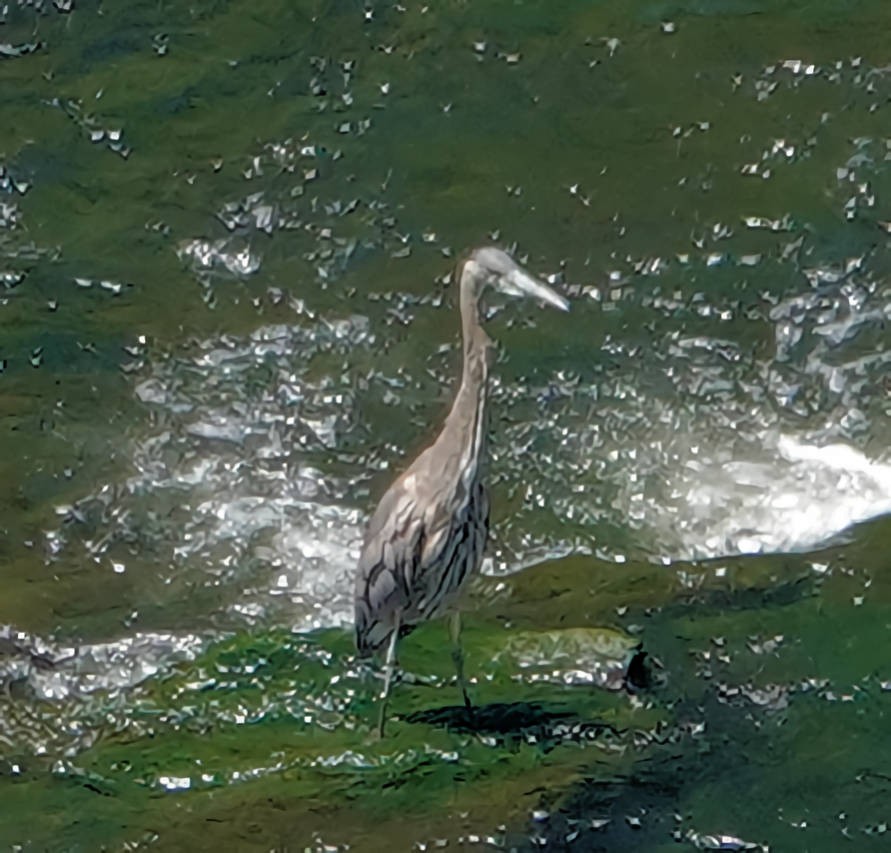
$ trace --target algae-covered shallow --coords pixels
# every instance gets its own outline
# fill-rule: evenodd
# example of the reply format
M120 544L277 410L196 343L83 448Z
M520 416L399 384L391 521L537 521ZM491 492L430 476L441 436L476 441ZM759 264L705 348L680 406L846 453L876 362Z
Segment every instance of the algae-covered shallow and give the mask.
M0 788L0 848L27 850L755 849L828 851L887 847L891 494L889 221L891 10L882 0L635 2L228 2L201 4L14 1L0 11ZM488 305L490 333L501 345L492 392L493 533L484 573L466 599L465 644L477 712L468 717L452 678L444 625L429 624L405 639L387 739L373 738L378 673L354 656L350 634L352 575L363 523L388 480L432 434L448 403L460 353L450 271L459 252L485 241L507 246L574 303L568 316L507 302Z

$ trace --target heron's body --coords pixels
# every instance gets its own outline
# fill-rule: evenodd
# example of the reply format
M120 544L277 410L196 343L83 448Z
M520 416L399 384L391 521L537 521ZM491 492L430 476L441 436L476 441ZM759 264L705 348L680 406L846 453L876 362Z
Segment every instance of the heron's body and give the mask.
M419 623L444 614L455 601L465 583L480 567L488 534L489 504L483 477L486 455L487 388L490 341L474 318L464 323L465 347L461 386L440 435L386 491L369 523L360 559L356 593L356 638L359 651L365 653L377 650L388 643L398 614L403 635Z
M495 248L476 249L459 268L460 303L464 346L462 377L458 391L440 435L387 490L369 522L358 566L355 595L355 621L357 649L364 655L387 647L387 676L381 704L380 730L383 734L386 704L398 638L420 623L446 613L455 603L463 587L481 565L489 527L489 504L483 476L486 463L488 374L492 344L479 322L479 296L487 283L508 293L532 295L565 310L569 303L523 271L508 255ZM462 661L458 639L461 623L453 621L454 658L466 705L470 704L463 681Z

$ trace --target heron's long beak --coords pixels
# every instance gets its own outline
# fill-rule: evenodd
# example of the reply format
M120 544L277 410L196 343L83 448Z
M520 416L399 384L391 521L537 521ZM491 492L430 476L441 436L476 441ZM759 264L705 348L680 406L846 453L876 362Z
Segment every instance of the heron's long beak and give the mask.
M509 272L501 278L501 289L508 294L518 296L529 296L564 311L569 311L569 302L549 287L521 269L517 268Z

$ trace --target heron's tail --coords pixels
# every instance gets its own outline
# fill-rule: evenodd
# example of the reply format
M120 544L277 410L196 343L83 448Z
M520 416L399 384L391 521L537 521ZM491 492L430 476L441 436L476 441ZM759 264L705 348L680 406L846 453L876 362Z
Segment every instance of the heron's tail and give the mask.
M357 623L355 634L355 643L357 652L359 658L368 658L372 656L375 650L368 642L367 635L364 631L361 631Z
M355 617L355 644L359 657L368 657L378 652L389 643L394 627L390 622L373 616L361 606L356 608ZM400 639L412 631L415 626L411 625L400 624L399 635Z
M374 642L375 629L380 623L371 617L368 608L357 602L354 621L355 629L354 636L356 649L360 658L366 658L371 656L379 645Z

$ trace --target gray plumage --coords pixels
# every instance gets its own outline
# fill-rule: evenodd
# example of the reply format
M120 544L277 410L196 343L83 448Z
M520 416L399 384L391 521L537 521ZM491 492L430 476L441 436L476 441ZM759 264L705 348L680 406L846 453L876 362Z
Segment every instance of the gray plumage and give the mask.
M487 284L507 294L532 296L567 311L568 302L524 271L503 251L490 247L475 250L457 267L464 348L461 383L440 435L395 481L381 499L369 523L359 561L355 589L355 625L357 649L364 655L388 646L387 679L382 698L380 729L382 734L385 706L398 638L422 622L444 614L454 605L466 583L480 568L489 528L489 502L484 482L487 436L487 387L492 343L479 323L479 297ZM459 649L454 654L463 688Z

